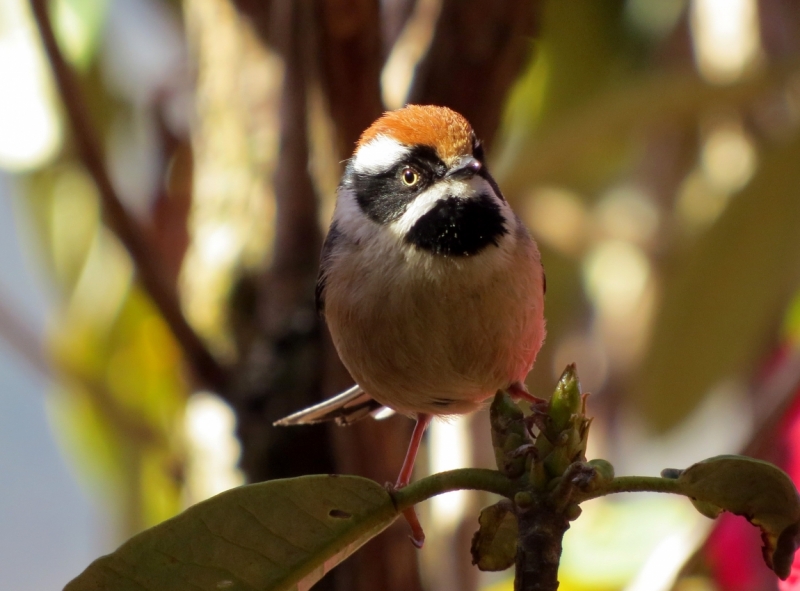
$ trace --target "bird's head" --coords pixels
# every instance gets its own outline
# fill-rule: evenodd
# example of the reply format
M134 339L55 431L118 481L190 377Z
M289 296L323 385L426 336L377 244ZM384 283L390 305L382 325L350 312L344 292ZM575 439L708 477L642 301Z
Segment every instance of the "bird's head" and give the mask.
M515 218L485 166L481 143L464 117L445 107L412 105L384 114L363 133L345 171L339 193L339 206L349 211L348 220L338 220L351 225L377 225L408 247L448 257L464 257L476 255L488 248L499 245L502 238L512 232Z

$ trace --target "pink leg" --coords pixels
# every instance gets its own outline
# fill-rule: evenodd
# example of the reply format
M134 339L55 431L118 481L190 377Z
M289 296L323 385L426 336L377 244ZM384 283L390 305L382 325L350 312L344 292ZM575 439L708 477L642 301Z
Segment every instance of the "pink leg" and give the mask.
M417 417L416 423L403 465L395 485L396 490L409 484L422 436L431 420L431 415L420 413Z
M545 400L537 397L530 394L524 384L519 382L515 382L508 387L508 392L514 400L523 400L528 402L533 405L548 402Z
M398 489L408 485L412 474L417 454L422 437L427 427L431 420L431 415L425 414L418 414L417 420L402 468L394 488ZM412 530L411 541L418 548L422 547L425 539L425 535L414 509L414 507L410 507L402 512Z

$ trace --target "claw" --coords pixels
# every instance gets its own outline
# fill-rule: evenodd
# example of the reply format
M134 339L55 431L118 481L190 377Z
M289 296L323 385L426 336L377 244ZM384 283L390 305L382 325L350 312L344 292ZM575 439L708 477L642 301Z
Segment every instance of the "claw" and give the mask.
M420 549L423 547L425 539L425 534L423 529L416 514L414 507L412 506L402 512L412 531L412 533L409 537L412 543L416 548Z
M523 456L529 454L534 456L534 459L537 455L537 451L534 444L528 443L529 444L524 444L510 452L509 455L511 458L515 458Z
M515 400L521 400L529 402L532 407L547 403L547 401L530 394L525 385L519 382L513 382L508 388L509 395Z
M409 483L412 473L417 453L423 434L431 420L431 415L423 414L419 414L417 420L402 468L395 485L386 487L390 490L397 490L404 487ZM425 535L415 511L412 506L402 512L412 531L410 538L415 547L422 548L425 540Z

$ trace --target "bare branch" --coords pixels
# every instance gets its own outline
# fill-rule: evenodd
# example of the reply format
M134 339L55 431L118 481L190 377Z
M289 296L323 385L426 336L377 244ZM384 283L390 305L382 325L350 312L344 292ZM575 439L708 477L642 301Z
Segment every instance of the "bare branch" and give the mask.
M196 379L219 392L224 393L226 381L226 372L208 350L203 342L188 323L181 310L177 295L152 248L143 238L141 230L123 206L109 177L98 139L90 118L79 86L75 76L61 53L54 35L48 12L48 0L31 0L31 5L73 133L73 138L82 161L97 185L106 221L129 253L135 265L141 282L168 324L187 357Z

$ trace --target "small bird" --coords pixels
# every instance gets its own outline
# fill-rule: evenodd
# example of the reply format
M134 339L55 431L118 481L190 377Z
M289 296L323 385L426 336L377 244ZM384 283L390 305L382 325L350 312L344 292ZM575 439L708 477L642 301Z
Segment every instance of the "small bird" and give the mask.
M395 487L401 488L409 483L421 438L432 417L472 413L499 389L509 390L513 397L535 401L523 384L545 337L544 300L546 285L538 248L519 218L515 215L486 167L482 146L465 117L446 107L411 105L384 114L362 134L340 182L332 222L323 246L316 292L318 310L323 313L338 354L357 385L336 397L277 421L276 425L308 424L331 420L343 425L390 409L417 419L412 438ZM419 547L424 535L412 509L406 514Z

